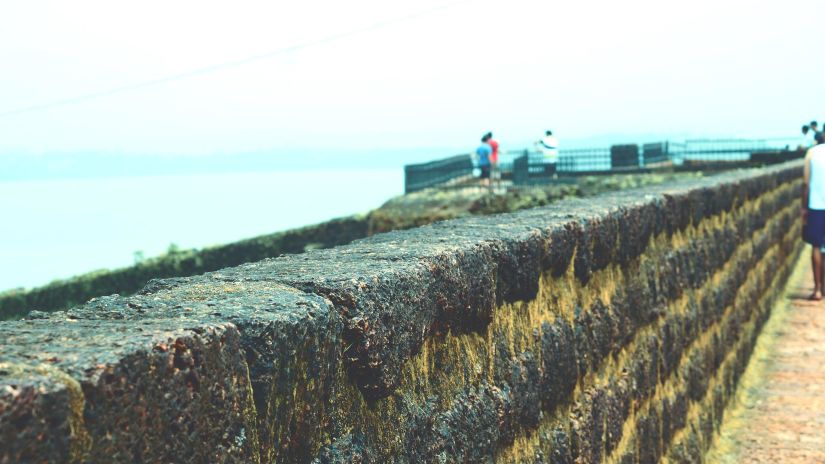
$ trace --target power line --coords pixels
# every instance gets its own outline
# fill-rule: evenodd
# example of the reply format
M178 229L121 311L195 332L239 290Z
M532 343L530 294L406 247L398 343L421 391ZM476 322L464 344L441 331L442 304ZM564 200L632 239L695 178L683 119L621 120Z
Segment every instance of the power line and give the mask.
M0 112L0 118L4 118L69 105L82 103L87 101L165 84L172 82L205 75L290 53L326 44L350 37L381 29L394 24L403 23L466 3L470 3L476 0L460 0L400 17L383 20L366 27L327 36L314 40L260 54L254 55L239 59L199 68L184 72L163 77L82 95Z

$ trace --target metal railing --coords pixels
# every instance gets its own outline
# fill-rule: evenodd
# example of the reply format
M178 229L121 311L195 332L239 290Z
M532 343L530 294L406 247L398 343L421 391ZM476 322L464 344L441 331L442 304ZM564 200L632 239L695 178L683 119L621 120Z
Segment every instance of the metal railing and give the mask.
M463 178L472 177L474 167L472 158L468 155L457 155L452 157L425 163L409 165L405 166L405 193L410 193L427 188L446 184Z
M769 164L802 157L804 152L790 149L788 144L780 148L761 140L749 140L729 139L719 140L704 139L700 140L688 140L682 143L664 142L650 143L642 145L615 145L609 148L561 150L555 167L549 167L547 161L537 152L526 155L515 166L528 170L526 174L513 172L514 184L527 183L546 183L562 177L571 177L589 175L605 175L621 173L640 173L663 169L695 170L702 169L720 169L749 164Z
M556 163L549 163L540 151L535 149L515 150L499 153L499 168L504 178L512 178L513 184L518 185L549 182L560 177L572 177L588 175L604 175L618 173L647 172L657 169L679 169L724 168L747 163L764 164L802 157L803 153L795 150L792 139L747 140L743 139L693 139L682 142L665 141L640 145L632 144L615 145L610 147L560 149ZM410 192L429 187L449 185L472 176L474 167L474 157L468 154L428 163L405 166L405 191Z
M669 154L670 152L670 146L669 142L659 142L655 143L650 143L642 145L642 165L645 167L651 167L665 165L671 162Z
M670 156L676 163L694 161L711 161L715 162L728 161L739 161L748 160L751 153L768 151L769 147L765 141L761 140L719 139L696 139L687 140L683 143L671 143L669 149Z

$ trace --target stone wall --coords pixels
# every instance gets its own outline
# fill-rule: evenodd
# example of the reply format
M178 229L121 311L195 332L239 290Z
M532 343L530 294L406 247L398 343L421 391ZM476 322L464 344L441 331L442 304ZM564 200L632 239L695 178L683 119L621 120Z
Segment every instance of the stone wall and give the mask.
M82 461L103 462L500 462L597 463L698 462L748 360L754 341L801 248L798 206L802 163L794 163L559 203L517 213L440 222L426 227L378 235L341 247L267 260L194 277L153 281L135 297L104 297L66 312L31 314L28 320L0 323L5 345L0 350L0 462Z

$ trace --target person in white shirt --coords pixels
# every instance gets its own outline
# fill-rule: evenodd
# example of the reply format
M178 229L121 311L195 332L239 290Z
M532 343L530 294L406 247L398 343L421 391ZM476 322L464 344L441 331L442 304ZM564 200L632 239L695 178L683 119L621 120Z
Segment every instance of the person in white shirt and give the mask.
M558 139L553 134L551 130L547 130L544 137L537 143L543 156L543 160L545 167L545 172L551 174L555 174L559 156L559 146Z
M810 142L809 147L813 146L817 144L817 135L822 133L819 130L817 121L814 120L809 123L809 127L810 131L809 130Z
M819 301L823 295L825 271L823 264L821 247L825 244L825 144L820 144L814 146L807 151L804 162L802 198L803 237L804 241L812 245L812 263L814 283L814 289L809 299Z
M808 125L803 125L801 130L802 132L802 136L799 141L798 150L806 150L812 146L812 139L810 133L810 129Z

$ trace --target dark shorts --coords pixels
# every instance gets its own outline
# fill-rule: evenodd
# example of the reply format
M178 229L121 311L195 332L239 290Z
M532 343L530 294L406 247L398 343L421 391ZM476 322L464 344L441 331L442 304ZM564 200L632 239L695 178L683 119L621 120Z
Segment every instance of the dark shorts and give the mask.
M825 242L825 210L808 210L807 222L803 230L803 240L815 247L822 247Z
M485 179L490 178L490 174L491 170L489 165L485 166L480 166L481 174L480 179Z

